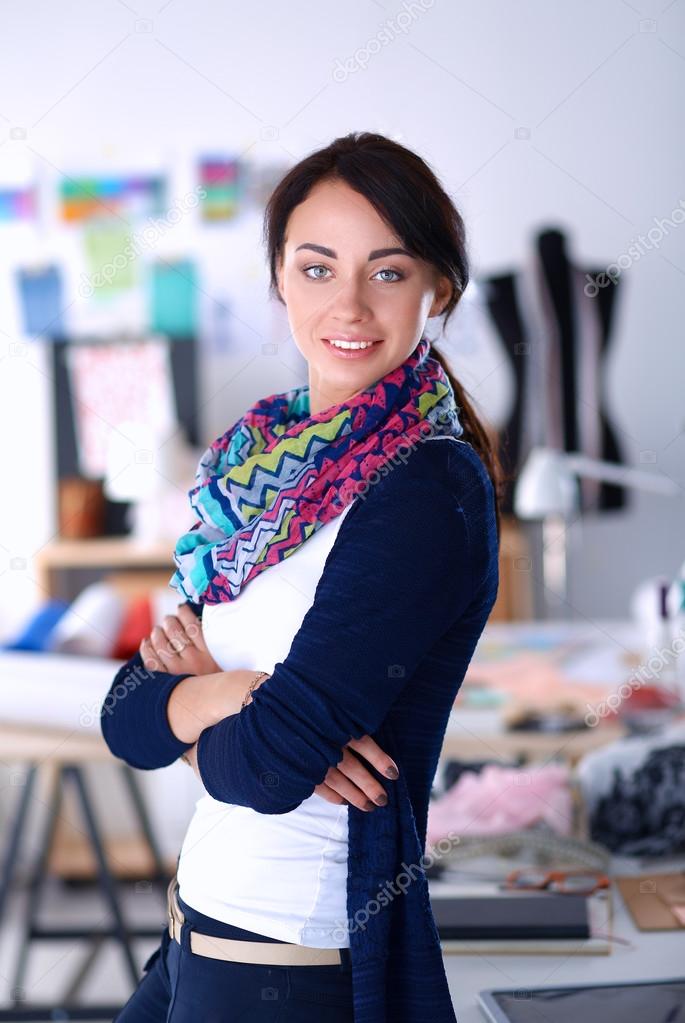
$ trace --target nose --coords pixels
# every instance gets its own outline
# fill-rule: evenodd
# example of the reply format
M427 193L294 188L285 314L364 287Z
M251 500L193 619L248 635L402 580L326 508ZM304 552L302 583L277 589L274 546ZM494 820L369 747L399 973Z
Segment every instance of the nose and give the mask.
M333 319L343 323L364 320L370 317L371 311L364 288L364 283L353 275L341 283L332 300L329 312Z

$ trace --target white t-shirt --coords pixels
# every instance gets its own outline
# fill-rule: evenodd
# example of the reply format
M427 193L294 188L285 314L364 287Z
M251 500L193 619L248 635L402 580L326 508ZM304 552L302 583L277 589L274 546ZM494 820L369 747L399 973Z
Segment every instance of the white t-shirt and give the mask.
M335 805L314 793L293 810L282 814L261 814L248 807L221 802L206 794L198 800L184 840L177 869L180 898L199 912L219 920L281 940L320 948L348 947L346 898L348 839L347 805ZM310 606L326 559L352 502L340 515L317 530L298 550L281 562L264 570L245 587L236 600L203 607L202 624L207 647L222 669L247 668L273 673L276 663L284 660Z

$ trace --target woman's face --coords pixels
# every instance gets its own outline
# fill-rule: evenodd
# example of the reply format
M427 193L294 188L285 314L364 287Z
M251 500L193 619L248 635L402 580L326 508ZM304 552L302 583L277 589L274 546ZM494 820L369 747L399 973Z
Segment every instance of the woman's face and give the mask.
M282 261L278 271L279 290L286 305L290 328L296 344L308 364L311 414L351 398L397 367L413 352L423 334L427 317L440 314L452 291L449 279L438 274L434 267L404 251L402 243L365 197L341 181L324 181L313 187L307 198L292 211L287 224ZM336 349L329 339L346 341L370 340L375 342L364 349Z

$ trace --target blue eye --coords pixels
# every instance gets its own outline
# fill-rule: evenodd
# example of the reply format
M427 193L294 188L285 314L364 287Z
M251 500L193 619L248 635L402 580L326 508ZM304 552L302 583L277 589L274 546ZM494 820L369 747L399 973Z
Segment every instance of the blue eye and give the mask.
M384 268L376 272L379 273L391 273L396 275L396 279L403 279L404 275L398 271L394 270L391 268ZM385 283L394 283L394 281L385 281Z
M327 268L320 264L318 264L306 268L305 267L303 271L305 275L309 276L308 271L314 269L322 269L326 270ZM319 276L309 277L310 280L321 280L326 278Z
M304 268L303 269L303 273L311 280L325 280L326 278L321 275L309 276L309 270L319 270L317 269L327 270L328 268L321 264L317 264ZM383 268L376 272L375 276L382 273L389 273L395 275L395 280L384 280L383 283L394 283L398 280L404 279L404 274L391 268Z

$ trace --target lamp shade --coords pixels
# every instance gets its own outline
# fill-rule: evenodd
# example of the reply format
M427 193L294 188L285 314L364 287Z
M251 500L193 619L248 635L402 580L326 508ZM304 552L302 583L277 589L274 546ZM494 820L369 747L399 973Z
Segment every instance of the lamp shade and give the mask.
M519 476L514 494L514 511L518 518L525 519L542 519L550 515L559 515L568 516L576 506L578 497L578 486L575 476L565 467L563 457L551 449L537 447L532 449Z

